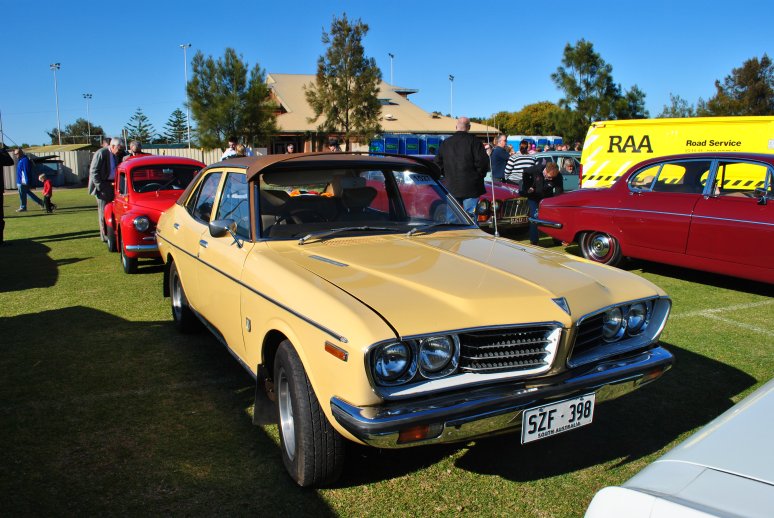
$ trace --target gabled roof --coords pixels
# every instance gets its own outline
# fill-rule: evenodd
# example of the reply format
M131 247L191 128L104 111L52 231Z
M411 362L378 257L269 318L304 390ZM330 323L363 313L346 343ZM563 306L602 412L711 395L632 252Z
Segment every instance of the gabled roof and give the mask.
M390 85L382 80L378 97L382 103L380 123L384 133L447 134L452 134L455 130L455 118L430 114L409 101L408 96L418 90ZM306 74L273 74L267 74L267 82L281 108L282 113L277 116L277 126L282 133L292 132L296 133L300 132L315 131L320 121L308 123L307 119L314 115L306 100L304 87L314 83L316 75ZM497 134L495 128L476 123L471 123L471 133L482 134Z

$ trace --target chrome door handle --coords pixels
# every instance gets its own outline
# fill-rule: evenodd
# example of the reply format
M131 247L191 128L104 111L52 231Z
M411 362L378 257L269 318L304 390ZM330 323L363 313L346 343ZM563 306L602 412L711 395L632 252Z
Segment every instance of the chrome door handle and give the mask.
M208 244L208 242L204 240L200 240L199 243L202 247L207 248Z

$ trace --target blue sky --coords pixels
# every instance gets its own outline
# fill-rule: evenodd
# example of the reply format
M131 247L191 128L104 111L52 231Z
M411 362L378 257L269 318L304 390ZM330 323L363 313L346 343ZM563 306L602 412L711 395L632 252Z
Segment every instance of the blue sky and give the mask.
M627 89L635 84L646 93L646 107L655 117L674 93L693 103L714 94L714 80L721 80L748 59L772 53L770 1L754 0L742 4L714 1L621 1L484 2L466 1L426 2L320 1L270 2L144 1L122 3L42 0L34 3L0 0L6 19L1 33L5 63L0 76L0 112L6 144L22 143L41 144L49 141L45 131L57 126L52 62L62 63L57 74L61 127L87 115L83 93L91 93L88 118L111 134L118 134L139 106L159 132L173 111L185 102L182 43L192 43L187 60L198 50L218 58L228 46L236 49L251 67L258 63L266 72L313 74L324 47L321 41L322 28L329 29L332 18L346 12L351 19L361 18L371 28L363 43L368 56L376 59L385 80L390 81L390 53L394 54L394 84L420 90L410 99L427 111L449 112L452 98L448 75L453 74L453 114L485 117L502 110L517 111L527 104L546 100L556 102L561 96L549 77L560 65L565 45L585 38L613 69L613 79Z

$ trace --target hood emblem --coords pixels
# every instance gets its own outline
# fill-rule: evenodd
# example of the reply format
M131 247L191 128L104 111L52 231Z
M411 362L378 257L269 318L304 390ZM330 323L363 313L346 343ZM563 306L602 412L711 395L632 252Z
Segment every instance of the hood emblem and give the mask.
M559 298L555 298L551 300L558 305L561 309L571 316L571 313L567 300L563 297Z

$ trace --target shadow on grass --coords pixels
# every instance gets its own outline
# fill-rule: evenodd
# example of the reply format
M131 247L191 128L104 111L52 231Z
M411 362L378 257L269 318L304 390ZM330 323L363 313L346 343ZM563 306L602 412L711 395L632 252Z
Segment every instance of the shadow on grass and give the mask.
M58 276L58 263L49 257L50 248L36 241L28 239L18 239L5 242L4 246L0 249L0 293L25 290L35 288L51 287L56 283Z
M513 481L532 481L564 474L618 459L621 465L657 452L685 433L705 424L733 405L731 398L755 384L756 380L742 371L706 357L668 344L664 344L676 357L675 367L660 380L618 399L600 404L595 410L593 423L589 426L544 440L521 446L519 436L506 436L479 441L455 462L459 468L478 473L498 475Z
M735 291L767 296L771 295L772 287L768 284L761 282L691 269L636 259L631 259L623 262L622 267L627 270L640 270L644 272L683 281L707 285ZM741 264L739 268L745 268Z
M170 322L132 322L87 307L76 307L0 319L3 340L1 364L4 374L0 381L0 425L4 438L0 458L0 487L5 515L109 515L117 513L127 515L237 515L335 516L317 492L299 489L286 474L271 428L254 427L247 411L252 403L254 381L209 334L179 335ZM46 326L45 338L36 340L36 330Z
M90 239L99 237L99 231L96 229L88 231L83 231L52 235L35 238L35 241L42 243L65 241L81 239Z

